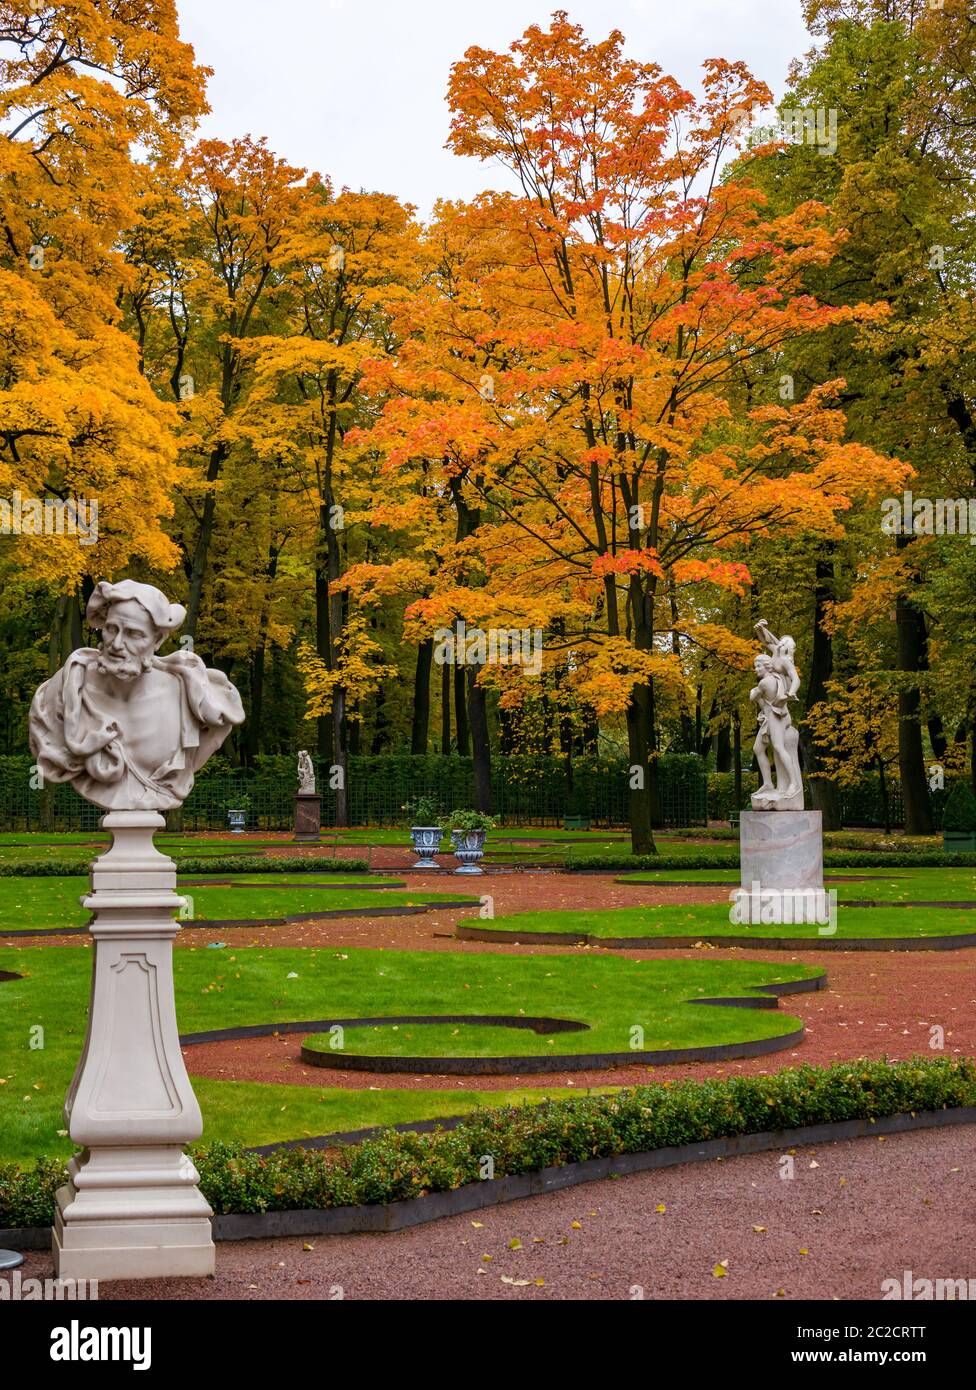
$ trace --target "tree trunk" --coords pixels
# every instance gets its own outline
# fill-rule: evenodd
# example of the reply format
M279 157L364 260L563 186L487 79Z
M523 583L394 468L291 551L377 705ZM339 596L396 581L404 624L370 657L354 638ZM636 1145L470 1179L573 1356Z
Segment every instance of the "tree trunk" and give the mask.
M879 756L878 761L880 791L885 835L891 835L891 827L890 800L887 784L887 780L883 761Z
M656 717L656 689L653 678L648 682L645 712L645 739L648 752L648 769L647 788L650 822L653 830L663 828L664 823L662 799L661 800ZM656 844L650 852L657 853Z
M433 656L433 637L421 641L418 648L415 673L414 688L411 750L413 755L424 755L427 751L430 717L430 684Z
M490 748L488 728L486 691L477 681L478 666L467 667L468 702L474 765L475 797L476 809L491 815L491 787Z
M645 855L655 853L655 847L651 827L650 802L647 785L650 774L647 740L646 700L647 686L634 688L626 714L629 763L629 817L633 855Z
M465 669L464 665L456 665L453 669L453 676L455 711L456 742L458 755L462 757L469 757L469 731L466 692Z
M719 726L716 736L716 771L720 773L727 773L732 770L731 726L727 721Z
M441 752L443 756L449 756L451 749L451 667L445 662L441 667Z
M263 596L257 646L251 656L250 690L250 716L244 727L242 742L243 760L247 766L253 767L261 746L261 733L264 701L267 637L270 615L270 590L277 573L279 550L272 542L265 571L268 582L268 586Z
M902 793L905 812L905 833L912 835L930 835L935 832L925 766L920 719L920 693L918 684L899 691L899 762ZM906 673L915 673L923 669L926 648L924 616L906 594L902 593L896 598L896 621L898 644L899 670ZM900 535L896 538L898 549L903 549L910 539Z
M332 651L330 609L330 589L327 566L320 561L316 563L315 578L316 653L325 663L329 670L332 666ZM331 764L333 759L333 728L331 710L318 716L316 720L317 738L317 751L320 759Z
M183 628L183 633L195 639L205 578L209 560L209 554L215 528L216 516L216 495L214 486L219 479L227 453L227 446L221 442L211 453L206 476L209 487L204 500L200 526L193 552L189 575L187 607L187 616Z
M733 762L735 811L737 815L742 808L743 796L741 750L741 718L738 710L734 710L732 718L733 732Z
M827 684L833 673L833 655L832 640L825 625L828 604L834 597L834 565L832 557L817 558L815 574L813 644L804 708L808 712L828 699ZM816 743L804 719L800 729L800 740L813 808L821 811L824 830L839 831L842 825L840 795L837 786L823 775L822 746Z
M263 709L264 683L266 655L266 645L262 637L259 644L252 654L250 666L250 705L249 718L246 724L242 744L243 760L247 766L253 767L260 747L260 734Z

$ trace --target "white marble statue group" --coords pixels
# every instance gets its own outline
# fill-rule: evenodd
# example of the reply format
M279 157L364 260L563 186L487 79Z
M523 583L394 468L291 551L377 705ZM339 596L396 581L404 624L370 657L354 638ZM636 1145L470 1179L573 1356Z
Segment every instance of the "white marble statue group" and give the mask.
M799 735L792 723L787 701L796 697L800 683L794 660L795 642L791 636L774 637L763 619L755 627L767 649L755 658L754 666L758 679L749 699L758 706L759 720L754 750L763 781L751 798L753 809L759 811L803 811L804 801L799 752ZM775 785L771 776L775 770Z

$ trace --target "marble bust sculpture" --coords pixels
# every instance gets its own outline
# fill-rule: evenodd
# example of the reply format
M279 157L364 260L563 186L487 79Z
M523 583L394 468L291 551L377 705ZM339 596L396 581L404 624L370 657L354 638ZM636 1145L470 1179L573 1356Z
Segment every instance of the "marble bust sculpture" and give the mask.
M196 654L181 650L162 658L155 654L166 639L183 624L186 610L151 585L128 580L97 583L87 606L87 622L103 634L99 647L73 651L61 669L37 689L30 711L30 745L45 781L71 782L81 796L108 811L166 810L180 806L193 786L194 775L245 717L238 692L222 672L207 668Z
M795 641L790 637L776 638L762 619L755 627L768 649L756 657L754 665L758 682L750 693L750 700L758 706L759 720L754 752L762 775L762 784L750 799L754 810L803 810L803 789L799 753L799 735L792 722L787 702L796 696L799 686L799 677L794 663Z

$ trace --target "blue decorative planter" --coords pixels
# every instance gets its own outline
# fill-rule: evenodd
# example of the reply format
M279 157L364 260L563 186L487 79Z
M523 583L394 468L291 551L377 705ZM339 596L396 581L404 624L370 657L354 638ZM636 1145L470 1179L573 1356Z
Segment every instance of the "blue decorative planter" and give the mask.
M228 810L227 815L229 828L234 833L243 833L246 823L246 812L243 810Z
M413 849L420 857L413 867L420 869L438 869L436 858L443 833L441 827L411 827L410 833Z
M453 871L458 874L483 874L484 870L477 865L483 855L487 831L483 830L464 831L452 829L451 834L454 858L458 861L458 867Z

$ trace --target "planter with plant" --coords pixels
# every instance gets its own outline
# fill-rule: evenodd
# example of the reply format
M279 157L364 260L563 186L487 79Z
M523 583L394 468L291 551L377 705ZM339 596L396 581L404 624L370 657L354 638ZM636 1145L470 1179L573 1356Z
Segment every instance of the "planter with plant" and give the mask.
M436 860L443 834L441 811L435 798L428 795L424 795L404 805L414 851L419 857L413 867L417 869L434 869L438 867Z
M473 810L457 810L448 819L447 825L451 835L454 856L459 863L454 872L462 874L480 874L484 872L477 863L483 856L487 832L497 824L492 816Z
M227 804L226 811L229 829L234 833L243 833L247 822L247 818L251 805L250 795L244 794Z
M943 812L943 841L945 852L976 853L976 797L968 781L957 781L949 793Z

